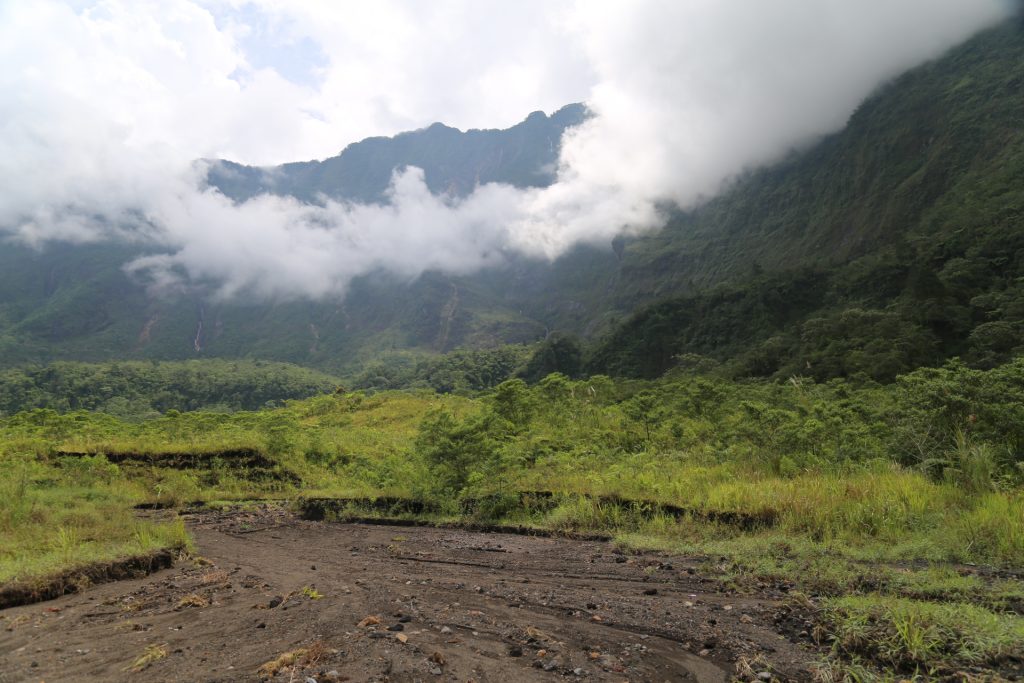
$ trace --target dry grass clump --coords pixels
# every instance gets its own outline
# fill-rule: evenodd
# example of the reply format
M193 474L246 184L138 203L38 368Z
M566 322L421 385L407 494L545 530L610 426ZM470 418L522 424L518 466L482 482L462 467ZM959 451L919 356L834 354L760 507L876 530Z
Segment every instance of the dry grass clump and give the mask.
M142 655L140 655L126 671L130 671L134 673L141 672L155 662L168 656L168 649L166 644L152 644L147 646Z

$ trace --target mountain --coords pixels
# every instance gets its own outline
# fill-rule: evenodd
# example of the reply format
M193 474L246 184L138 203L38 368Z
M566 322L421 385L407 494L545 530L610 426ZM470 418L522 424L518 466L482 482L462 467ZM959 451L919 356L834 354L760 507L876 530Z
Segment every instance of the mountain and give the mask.
M767 168L748 170L718 197L690 211L677 211L663 229L601 247L580 247L551 264L517 257L501 267L458 277L430 271L412 283L381 273L357 279L345 300L270 304L219 303L199 294L172 301L150 299L119 268L139 251L126 247L64 245L38 253L9 245L0 254L0 356L5 364L56 359L247 357L284 361L349 372L383 353L408 349L428 353L539 340L555 330L581 336L588 347L583 364L589 372L651 376L680 365L716 366L733 375L833 377L858 374L884 381L907 369L958 355L979 366L991 365L1020 352L1024 326L1024 179L1024 29L1019 21L997 27L888 83L861 105L843 130ZM460 131L439 125L389 138L373 138L347 147L338 157L266 169L212 162L207 182L238 202L261 192L288 194L316 203L324 197L380 202L395 167L420 165L431 190L465 196L477 183L500 181L523 187L550 184L562 132L587 116L579 104L547 116L537 112L507 131Z
M120 269L123 264L145 252L139 247L118 245L54 245L41 252L7 243L0 253L0 363L7 365L65 359L94 361L129 358L180 359L203 357L247 357L281 360L334 369L349 367L383 350L413 348L428 352L445 351L461 346L492 346L508 342L531 342L544 334L544 324L521 314L516 303L507 303L484 282L429 272L411 283L383 272L356 279L344 300L277 303L220 303L200 292L174 298L151 298ZM525 188L551 183L564 130L585 120L586 107L574 103L549 116L536 111L511 129L461 131L439 124L390 138L371 138L351 145L334 158L259 169L221 160L210 164L207 182L238 202L264 192L288 194L313 203L324 197L369 202L383 201L393 170L407 166L422 167L428 188L465 196L479 183L502 182Z
M321 161L292 163L270 168L249 167L226 161L212 163L206 180L233 200L241 201L262 193L289 195L307 202L317 202L323 196L362 203L383 202L394 170L409 166L423 168L425 182L432 192L464 196L481 184L496 182L522 187L542 187L553 183L561 136L565 130L582 122L588 114L582 104L570 104L548 116L539 111L531 113L524 121L506 130L458 130L437 122L426 128L390 137L373 137L348 146L337 156Z
M986 366L1020 352L1024 317L1024 116L1019 97L1024 88L1024 27L1016 20L983 33L935 61L904 74L862 104L843 131L773 167L749 173L724 194L694 211L677 215L664 230L626 245L613 296L615 307L625 311L658 297L664 301L639 311L594 351L592 371L652 375L671 367L679 354L696 353L736 362L735 373L765 375L811 374L819 378L861 373L883 380L909 368L957 355Z

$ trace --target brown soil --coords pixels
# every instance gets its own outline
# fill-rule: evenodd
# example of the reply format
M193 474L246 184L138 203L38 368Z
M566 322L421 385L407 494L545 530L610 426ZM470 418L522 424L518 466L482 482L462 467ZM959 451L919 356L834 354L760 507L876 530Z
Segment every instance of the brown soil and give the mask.
M624 554L607 542L431 528L313 522L270 507L256 511L204 512L189 517L202 562L186 562L143 578L100 586L50 602L0 611L0 683L47 681L249 681L261 679L260 667L272 661L261 677L276 681L477 681L591 680L598 681L726 681L734 677L738 663L747 674L771 671L775 680L807 680L819 650L805 638L794 635L808 626L786 603L785 588L765 587L756 597L733 595L693 560L656 554ZM144 670L130 671L136 660Z

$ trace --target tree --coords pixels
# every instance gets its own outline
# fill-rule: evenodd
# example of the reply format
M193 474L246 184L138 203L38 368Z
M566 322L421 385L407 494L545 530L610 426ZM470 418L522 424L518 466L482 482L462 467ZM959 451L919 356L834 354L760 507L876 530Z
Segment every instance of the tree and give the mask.
M534 383L553 373L560 373L570 378L578 378L582 371L582 347L578 337L561 333L554 333L541 343L531 357L521 375L529 382Z

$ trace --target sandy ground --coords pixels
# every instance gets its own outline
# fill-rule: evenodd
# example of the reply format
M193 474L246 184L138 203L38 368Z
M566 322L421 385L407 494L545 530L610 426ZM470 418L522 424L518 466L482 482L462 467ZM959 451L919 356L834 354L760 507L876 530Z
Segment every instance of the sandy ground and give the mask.
M786 604L785 587L766 586L757 596L735 595L691 559L655 554L626 555L608 543L455 530L303 521L282 510L198 514L190 519L201 561L187 560L146 577L101 585L57 600L0 611L0 683L48 681L341 681L518 681L551 680L719 682L734 678L739 660L756 661L751 671L763 680L808 680L807 666L819 653L803 632L807 625ZM259 667L301 648L307 654L273 674ZM146 667L131 668L148 649L156 655Z

